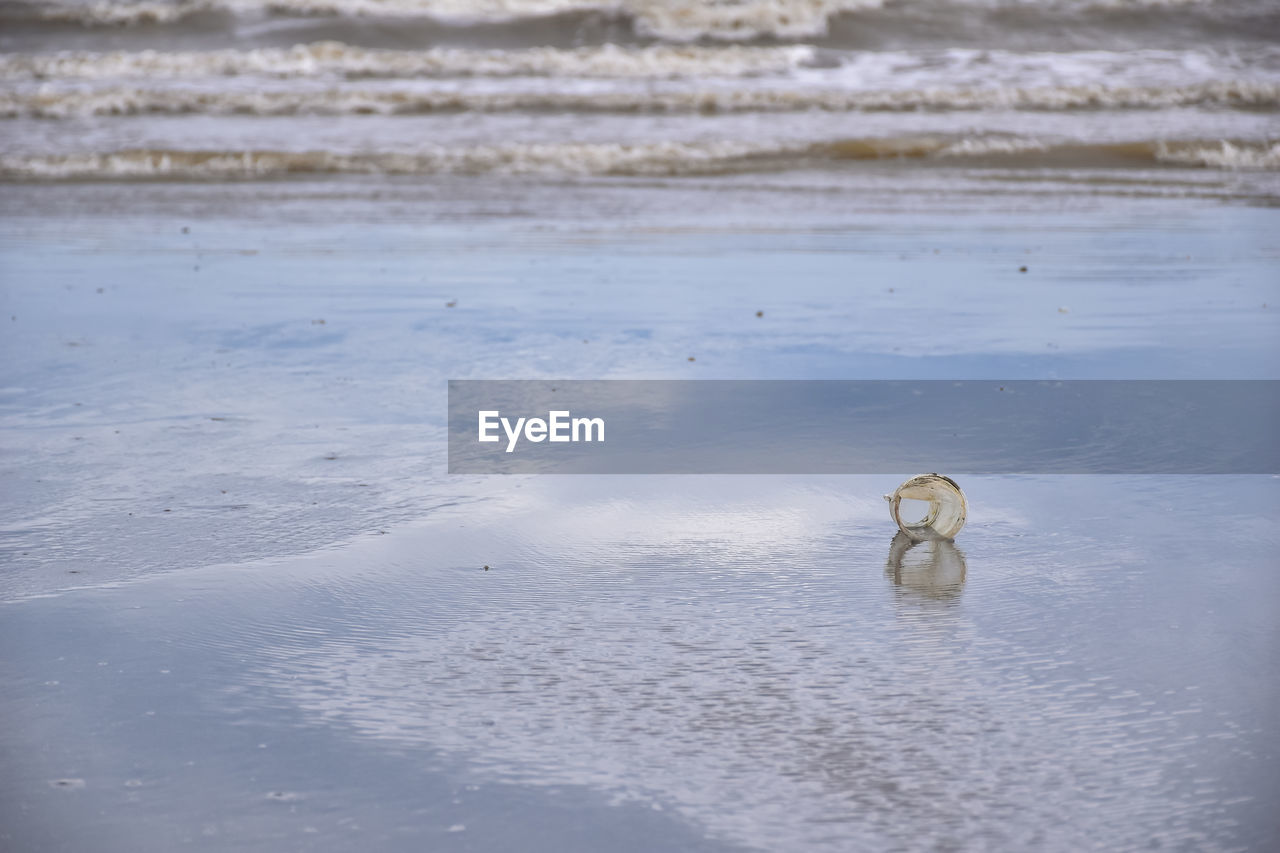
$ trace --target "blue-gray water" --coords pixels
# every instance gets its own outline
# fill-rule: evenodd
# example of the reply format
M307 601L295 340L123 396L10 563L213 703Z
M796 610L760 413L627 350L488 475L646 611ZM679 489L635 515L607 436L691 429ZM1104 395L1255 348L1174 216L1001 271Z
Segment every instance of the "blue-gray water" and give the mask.
M455 179L397 185L379 180L257 184L10 187L1 198L3 506L0 587L0 839L16 850L424 850L1268 849L1276 841L1280 481L1270 476L966 477L971 519L953 547L926 544L901 553L882 498L902 477L449 477L445 467L447 378L1278 378L1280 371L1276 209L1118 193L994 192L990 183L889 171L880 176L716 181Z
M1014 181L1030 175L1078 192L1118 181L1132 191L1194 194L1206 180L1236 197L1275 200L1280 194L1280 16L1271 0L426 0L6 0L0 4L0 182L290 179L302 175L414 175L672 176L781 174L797 169L873 171L886 160L948 171L976 170Z

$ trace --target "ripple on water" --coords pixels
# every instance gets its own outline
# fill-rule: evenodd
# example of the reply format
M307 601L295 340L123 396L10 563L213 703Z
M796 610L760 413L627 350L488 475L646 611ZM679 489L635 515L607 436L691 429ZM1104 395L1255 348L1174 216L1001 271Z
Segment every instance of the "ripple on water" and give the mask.
M360 631L321 639L298 636L268 649L260 677L315 719L400 747L415 745L452 756L495 780L540 786L587 785L626 800L663 805L730 841L783 849L843 849L851 844L1076 849L1104 842L1111 848L1211 846L1230 834L1232 784L1210 770L1193 786L1183 771L1203 760L1206 738L1228 737L1232 725L1196 692L1158 691L1123 653L1124 630L1079 643L1069 633L1078 625L1130 619L1121 602L1153 567L1136 540L1043 530L976 519L966 544L930 543L904 550L879 527L754 536L721 520L658 522L665 509L638 502L625 536L558 537L555 522L486 537L496 568L488 573L472 567L399 575L395 608L385 606L385 587L342 591Z

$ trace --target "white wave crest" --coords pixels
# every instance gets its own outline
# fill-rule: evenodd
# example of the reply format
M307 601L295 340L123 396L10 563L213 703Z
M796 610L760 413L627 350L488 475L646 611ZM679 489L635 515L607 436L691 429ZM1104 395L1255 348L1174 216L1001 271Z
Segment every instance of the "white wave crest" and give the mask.
M152 24L171 24L201 13L230 11L229 7L215 0L180 0L176 2L155 2L149 0L140 2L102 2L82 4L47 3L33 6L31 12L36 19L52 23L79 24L83 26L134 26Z
M1249 144L1223 140L1215 143L1203 144L1182 144L1162 142L1156 146L1155 155L1158 161L1172 164L1198 166L1232 170L1280 170L1280 143Z
M970 110L1004 109L1027 110L1146 109L1203 105L1242 108L1274 108L1280 105L1280 83L1226 81L1174 87L1122 87L1082 86L994 89L932 89L900 91L854 91L760 88L699 88L581 91L543 90L517 91L476 91L455 89L415 89L237 90L104 88L87 90L41 87L35 90L0 92L0 118L64 119L89 116L155 114L256 115L398 115L453 111L499 112L523 110L572 112L735 113L740 112Z
M818 37L827 34L830 19L837 14L881 7L883 0L734 0L700 2L696 0L630 0L623 8L635 18L637 31L642 35L676 41L690 41L700 38L727 40L745 40L766 36L789 39Z
M96 26L122 26L144 24L171 24L197 14L218 12L245 15L428 17L452 22L503 21L589 11L625 15L633 19L640 35L675 41L691 41L702 38L732 41L768 37L789 39L814 37L826 33L832 15L882 6L883 0L180 0L170 3L147 0L117 3L105 2L86 4L49 3L31 7L32 13L40 20Z
M134 150L106 153L47 156L0 156L0 176L11 178L62 179L128 179L153 178L204 179L232 178L245 179L279 177L294 174L532 174L581 175L706 173L728 168L732 162L756 150L746 143L718 142L712 143L588 144L521 144L431 150L416 154L255 151L223 152Z
M330 75L348 77L492 77L525 76L622 78L671 78L689 76L743 76L791 70L813 59L814 50L806 46L764 47L728 47L662 46L627 48L610 45L567 50L536 48L512 51L435 48L419 51L367 49L330 41L283 48L189 52L77 52L0 55L0 79L121 79L134 77L183 78L207 76L252 75L281 78Z
M1024 154L1030 152L1042 152L1048 150L1049 144L1042 140L1014 137L992 137L988 138L967 138L947 145L937 152L938 157L980 157L994 155Z
M261 180L301 175L428 175L443 174L684 176L784 170L863 161L958 163L981 160L984 165L1085 167L1118 163L1204 167L1231 170L1280 170L1280 143L1235 141L1139 141L1089 144L1003 137L956 138L921 136L856 139L789 145L759 145L736 141L577 144L518 144L428 149L414 153L339 153L324 151L237 151L139 150L59 155L0 155L0 180Z

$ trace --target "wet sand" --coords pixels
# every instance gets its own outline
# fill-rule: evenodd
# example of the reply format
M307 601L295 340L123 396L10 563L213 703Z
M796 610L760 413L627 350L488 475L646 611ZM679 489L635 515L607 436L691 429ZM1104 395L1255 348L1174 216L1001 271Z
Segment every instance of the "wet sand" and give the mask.
M969 477L972 518L954 547L895 548L883 500L895 477L460 478L445 473L445 380L460 378L1277 378L1280 366L1275 209L1188 199L966 191L963 175L932 191L869 175L854 193L724 182L467 182L9 187L0 223L5 335L0 423L4 454L0 695L0 837L16 849L406 850L587 849L1263 849L1276 837L1277 531L1275 477Z

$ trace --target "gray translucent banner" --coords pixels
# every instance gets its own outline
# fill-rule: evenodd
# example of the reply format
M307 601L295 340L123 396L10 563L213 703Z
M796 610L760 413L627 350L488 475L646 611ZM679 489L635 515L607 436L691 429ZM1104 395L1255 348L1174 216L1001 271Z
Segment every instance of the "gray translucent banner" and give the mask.
M461 474L892 474L932 471L948 473L1202 473L1207 474L1280 473L1280 381L833 381L457 380L449 382L449 471Z

